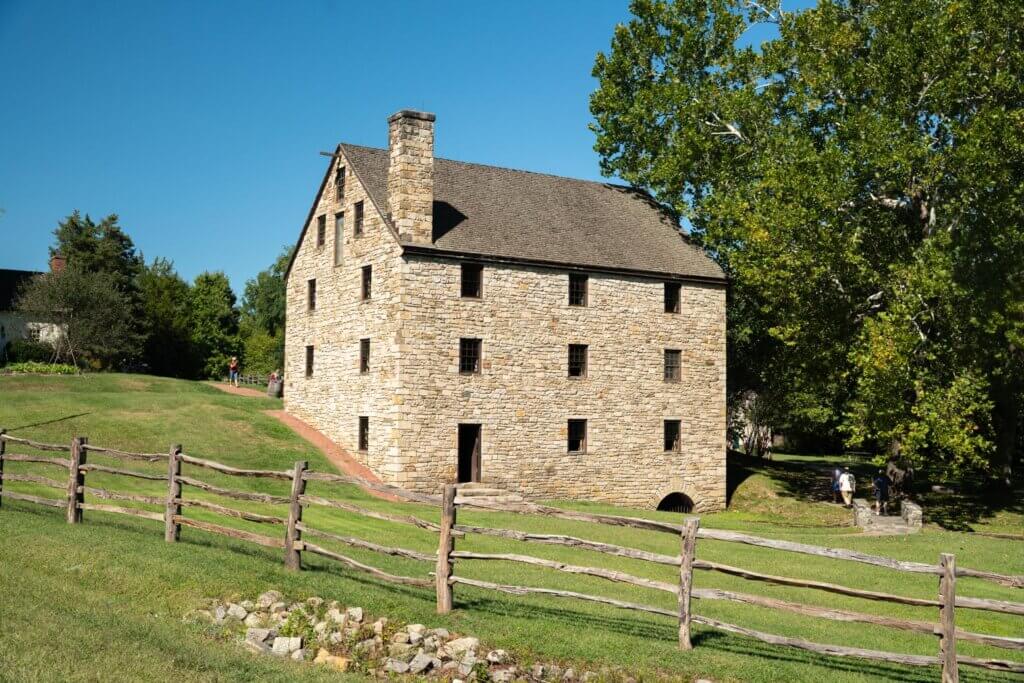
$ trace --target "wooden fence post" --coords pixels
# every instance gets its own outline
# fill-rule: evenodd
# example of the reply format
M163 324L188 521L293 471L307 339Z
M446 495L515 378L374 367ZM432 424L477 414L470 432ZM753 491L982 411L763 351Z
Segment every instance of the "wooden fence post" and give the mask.
M182 486L179 480L182 463L180 457L183 447L179 444L171 447L169 451L168 464L168 490L164 516L165 526L165 541L170 543L177 542L180 538L181 525L175 522L174 518L181 515L181 505L177 502L181 499Z
M940 626L941 630L940 651L940 658L942 665L942 683L959 683L956 647L955 624L955 596L956 570L955 555L942 553L939 562L942 572L940 579Z
M678 602L679 624L679 649L684 650L692 649L690 633L690 608L692 584L693 563L695 552L695 547L699 525L699 518L694 517L686 519L681 536L681 557Z
M0 494L3 488L3 475L4 457L6 445L6 441L2 438L0 438ZM0 428L0 437L6 434L6 429ZM2 505L2 496L0 496L0 505Z
M309 464L305 461L297 461L294 466L290 498L290 504L285 537L284 560L286 568L295 571L301 570L301 559L300 552L295 546L301 537L301 533L297 528L297 523L301 521L303 508L299 497L304 494L306 482L303 475Z
M84 486L85 475L80 468L86 461L86 453L83 447L87 442L86 437L73 437L71 445L70 456L69 479L67 491L67 511L66 515L67 523L72 524L80 523L82 519L82 511L78 506L84 499L84 493L79 493L79 487Z
M453 565L451 555L454 549L454 537L452 533L456 522L456 507L455 503L456 489L455 485L446 485L443 494L442 510L436 568L435 573L437 614L447 614L453 609L453 590L449 580L452 574Z

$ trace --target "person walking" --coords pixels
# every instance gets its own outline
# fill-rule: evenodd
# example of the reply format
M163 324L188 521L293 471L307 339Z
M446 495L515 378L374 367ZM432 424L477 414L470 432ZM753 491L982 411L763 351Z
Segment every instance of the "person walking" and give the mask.
M229 363L229 383L233 384L237 388L239 384L239 362L237 357L233 356Z
M883 470L879 470L877 475L873 481L875 500L875 516L888 514L889 493L891 481L887 475Z
M837 466L832 472L831 483L831 490L833 497L833 501L835 504L839 504L841 500L839 482L842 472L841 468Z
M839 479L839 487L845 507L849 508L852 507L853 496L856 489L856 481L854 476L850 471L848 467L845 467Z

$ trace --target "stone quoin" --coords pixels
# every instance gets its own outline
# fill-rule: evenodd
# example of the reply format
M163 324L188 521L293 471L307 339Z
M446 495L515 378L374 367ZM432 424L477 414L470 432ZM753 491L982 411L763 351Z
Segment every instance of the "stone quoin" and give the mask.
M628 187L434 158L434 114L402 110L389 118L388 150L338 144L298 241L287 275L285 408L343 447L384 481L411 490L439 493L445 484L475 479L532 498L566 498L707 512L724 508L726 495L726 280L720 268L679 230L677 222L646 194Z

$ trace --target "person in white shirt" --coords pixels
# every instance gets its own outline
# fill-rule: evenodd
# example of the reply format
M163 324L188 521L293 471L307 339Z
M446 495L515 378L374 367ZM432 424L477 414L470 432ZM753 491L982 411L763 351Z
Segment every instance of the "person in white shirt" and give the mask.
M851 507L854 493L856 488L856 483L854 475L850 472L847 466L839 478L839 489L846 507Z

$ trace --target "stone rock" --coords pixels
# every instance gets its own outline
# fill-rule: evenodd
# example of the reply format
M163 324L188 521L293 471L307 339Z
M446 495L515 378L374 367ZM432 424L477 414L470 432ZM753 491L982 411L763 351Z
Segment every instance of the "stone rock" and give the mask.
M467 655L459 664L457 670L460 676L468 677L472 674L473 670L477 663L476 657L467 653Z
M438 640L436 636L428 636L423 639L422 645L422 649L426 652L432 653L436 652L439 644Z
M244 600L239 603L241 607L245 609L250 612L254 610L255 606L252 600Z
M363 609L359 607L349 607L346 611L349 618L353 621L357 623L361 623L363 621L364 615Z
M414 674L424 673L430 670L436 660L425 653L418 653L409 663L409 673Z
M246 632L245 639L249 641L264 643L275 633L272 630L264 628L249 628Z
M552 680L556 680L561 679L563 671L560 666L554 665L549 665L546 672L548 677Z
M267 609L281 600L283 596L280 592L273 590L262 593L256 600L256 607L260 609Z
M421 633L412 632L407 634L408 642L414 645L420 645L423 641L423 637Z
M378 646L374 638L371 638L358 642L354 647L355 650L361 652L371 652Z
M287 604L281 601L277 601L269 606L269 610L271 614L279 614L286 613L288 610Z
M340 626L344 626L348 620L348 614L335 607L329 607L325 614L325 618L330 621L331 621Z
M385 661L384 670L386 671L401 674L408 673L410 669L410 665L406 662L395 659L389 659Z
M302 637L279 637L274 638L272 649L274 654L281 656L290 654L302 648Z
M246 639L243 644L243 647L247 650L256 654L266 654L270 652L270 648L263 642L260 642L253 640Z
M315 610L324 604L324 600L319 597L311 597L306 600L306 605L314 610Z
M291 659L298 661L305 661L307 651L301 648L294 651L291 655Z
M397 631L392 637L391 641L394 643L410 643L411 641L409 633L404 631Z
M492 669L490 672L490 679L496 683L510 683L515 679L517 671L513 665L509 667Z
M463 637L448 642L440 649L450 654L453 658L458 655L475 650L479 645L479 639L471 637Z
M342 632L331 632L328 638L328 642L333 645L340 644L344 639Z
M544 676L546 672L546 668L540 664L536 664L531 667L530 673L531 677L537 680L543 680Z
M497 665L506 664L509 660L509 656L508 652L502 649L496 649L487 653L486 658L489 663Z
M339 671L346 671L350 665L350 660L344 657L332 655L326 649L320 648L313 662L329 666Z
M446 640L451 636L448 630L444 628L436 628L430 630L430 634L442 640Z
M562 680L568 682L576 680L576 673L573 668L569 668L565 670L562 676Z
M322 638L326 636L326 634L331 627L330 623L326 621L320 621L315 624L313 628L314 633L319 637Z
M264 614L257 612L250 612L245 618L243 622L247 627L262 627L266 621L266 617Z
M219 623L223 622L227 615L227 609L223 606L217 606L213 611L213 617L215 622Z
M227 606L227 616L242 621L248 616L248 612L240 605L232 603Z
M382 635L387 623L387 618L382 617L373 623L373 632L378 636Z
M408 655L413 651L413 647L408 644L398 643L394 643L388 646L388 652L392 657L401 658L406 655Z
M417 634L423 635L427 630L425 626L421 624L410 624L406 626L406 631L410 634L419 633Z

